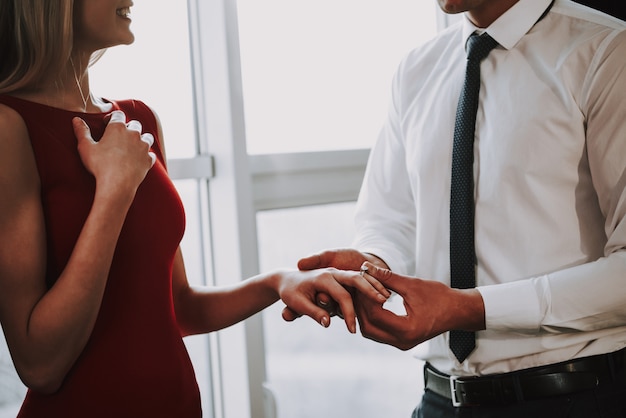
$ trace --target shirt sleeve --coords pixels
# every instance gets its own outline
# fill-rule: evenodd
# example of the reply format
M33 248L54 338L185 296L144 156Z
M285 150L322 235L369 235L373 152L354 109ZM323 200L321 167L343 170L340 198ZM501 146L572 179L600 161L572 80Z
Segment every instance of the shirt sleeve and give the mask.
M405 164L405 148L399 122L399 98L400 92L399 72L393 80L391 105L389 106L388 117L371 152L356 207L355 222L357 233L353 246L361 251L373 254L384 260L391 269L402 274L412 274L415 269L415 204L409 178Z
M487 329L526 332L560 333L598 330L626 325L626 107L623 102L626 89L626 32L617 32L615 36L607 39L594 58L581 91L581 107L586 115L587 158L599 207L605 218L604 232L607 238L603 256L597 260L513 283L479 287L485 305Z

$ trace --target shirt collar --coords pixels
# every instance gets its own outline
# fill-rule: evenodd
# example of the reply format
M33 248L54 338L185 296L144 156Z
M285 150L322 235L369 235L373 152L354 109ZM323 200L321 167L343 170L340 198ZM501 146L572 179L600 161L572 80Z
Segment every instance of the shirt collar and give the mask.
M553 0L520 0L515 4L488 27L484 30L476 27L465 14L463 20L463 41L465 43L471 34L477 31L482 31L486 32L498 42L503 47L510 50L534 25L540 18L551 4Z

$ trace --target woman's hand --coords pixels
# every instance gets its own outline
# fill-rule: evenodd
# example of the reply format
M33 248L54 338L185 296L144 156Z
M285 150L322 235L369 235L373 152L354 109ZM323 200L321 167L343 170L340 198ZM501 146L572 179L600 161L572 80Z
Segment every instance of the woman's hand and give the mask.
M135 120L126 123L126 116L122 111L116 110L111 113L109 121L102 138L97 143L93 140L89 127L81 118L73 118L74 131L78 141L78 151L85 167L95 178L99 188L110 191L120 191L125 190L134 193L156 161L156 155L149 150L154 141L154 137L148 133L141 134L142 128L141 123Z
M349 248L339 248L327 250L301 258L298 262L298 269L305 271L332 267L337 269L358 271L366 260L367 261L382 268L388 269L387 265L383 260L372 254L367 253L363 253L357 250ZM322 292L317 295L317 304L328 312L332 316L338 315L344 317L340 306L327 294ZM301 315L292 311L287 307L283 312L283 319L290 321L295 319Z
M282 271L278 273L278 283L277 288L278 294L286 305L283 311L283 318L288 321L292 321L303 314L309 316L326 328L330 325L330 314L326 308L319 305L319 295L323 294L328 296L340 309L350 333L356 333L356 315L351 292L357 292L364 297L376 303L384 303L390 295L389 291L377 280L370 276L365 276L357 272L338 270L334 268L324 268L307 271Z

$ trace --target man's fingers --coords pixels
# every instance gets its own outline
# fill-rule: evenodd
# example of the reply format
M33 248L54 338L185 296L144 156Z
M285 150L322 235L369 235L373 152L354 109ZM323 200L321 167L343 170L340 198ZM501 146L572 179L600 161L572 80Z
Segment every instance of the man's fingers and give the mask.
M309 270L332 267L343 270L358 270L361 265L367 258L365 255L354 249L332 249L305 257L298 261L298 268L301 270Z
M327 267L328 266L321 266L321 254L315 254L310 256L305 257L299 260L297 264L299 270L305 271L312 270L320 268Z
M391 296L391 292L387 288L387 287L371 274L368 274L369 270L369 265L373 264L366 262L361 266L360 276L365 280L361 284L362 287L357 287L362 293L366 293L370 294L375 297L377 297L376 293L370 288L372 287L381 295L386 299L387 299Z
M373 303L357 294L355 302L359 319L359 324L362 336L374 341L395 346L399 348L400 339L394 334L393 330L402 329L407 325L403 323L409 318L397 315ZM407 346L408 347L400 349L406 349L411 348Z
M406 278L395 273L390 270L378 267L370 262L364 262L361 268L361 271L365 277L368 275L379 281L385 289L390 289L401 295L402 295Z

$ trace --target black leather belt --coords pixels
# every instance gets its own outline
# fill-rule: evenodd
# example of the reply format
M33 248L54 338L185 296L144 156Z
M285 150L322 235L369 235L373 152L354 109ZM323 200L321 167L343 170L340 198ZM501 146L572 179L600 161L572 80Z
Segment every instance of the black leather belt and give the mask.
M581 358L566 362L509 373L476 377L462 377L450 376L440 372L428 364L424 368L425 388L451 400L454 406L490 406L511 404L522 401L558 396L593 389L601 385L625 381L624 364L626 364L626 348L613 353Z

